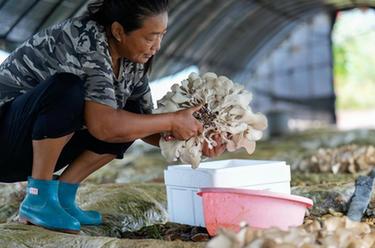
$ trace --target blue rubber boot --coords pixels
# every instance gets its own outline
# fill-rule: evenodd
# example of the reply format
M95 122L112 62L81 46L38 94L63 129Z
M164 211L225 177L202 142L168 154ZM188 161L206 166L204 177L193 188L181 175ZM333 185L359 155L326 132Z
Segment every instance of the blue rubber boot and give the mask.
M102 217L100 213L96 211L91 211L93 210L87 211L83 210L77 206L75 201L77 190L80 184L73 184L60 181L59 186L59 200L61 205L68 213L79 221L83 225L98 225L102 224Z
M49 229L71 233L78 233L80 230L80 225L79 221L67 213L62 207L59 202L58 195L58 188L59 182L55 180L36 180L29 176L28 181L26 196L20 206L19 213L19 220L24 223L31 223Z

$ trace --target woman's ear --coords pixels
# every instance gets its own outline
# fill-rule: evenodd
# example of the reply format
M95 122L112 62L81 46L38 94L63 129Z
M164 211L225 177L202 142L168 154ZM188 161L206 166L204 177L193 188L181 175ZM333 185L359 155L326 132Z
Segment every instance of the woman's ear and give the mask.
M115 40L121 43L122 41L122 37L124 36L125 32L122 26L119 22L116 21L111 24L111 31L113 36Z

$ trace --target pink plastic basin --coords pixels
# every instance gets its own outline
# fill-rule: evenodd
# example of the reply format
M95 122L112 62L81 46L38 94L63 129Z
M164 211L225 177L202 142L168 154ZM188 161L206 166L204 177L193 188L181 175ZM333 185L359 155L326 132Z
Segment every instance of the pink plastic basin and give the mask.
M313 203L311 199L299 196L276 193L262 190L253 190L226 188L203 188L197 194L203 198L203 205L205 224L208 232L211 236L215 236L218 228L227 228L235 231L239 231L241 222L244 221L251 227L263 229L264 228L277 227L284 230L288 230L288 227L302 225L306 208L312 207Z

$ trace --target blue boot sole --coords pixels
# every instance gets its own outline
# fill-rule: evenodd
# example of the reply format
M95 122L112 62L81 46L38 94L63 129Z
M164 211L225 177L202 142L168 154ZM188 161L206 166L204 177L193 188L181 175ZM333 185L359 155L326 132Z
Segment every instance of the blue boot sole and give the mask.
M19 217L18 221L23 224L28 225L33 225L37 226L53 231L62 232L72 234L78 234L80 233L79 229L78 231L76 230L62 229L54 228L46 226L41 225L37 223L36 223L28 218L23 216L19 216Z

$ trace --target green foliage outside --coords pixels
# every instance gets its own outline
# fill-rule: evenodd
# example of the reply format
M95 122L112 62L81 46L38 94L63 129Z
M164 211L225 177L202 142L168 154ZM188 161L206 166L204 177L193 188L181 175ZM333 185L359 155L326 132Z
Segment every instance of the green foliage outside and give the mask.
M337 101L337 109L370 109L375 108L375 18L375 10L370 10L364 11L357 9L352 11L341 12L337 19L333 34L334 71L336 93L338 98Z

